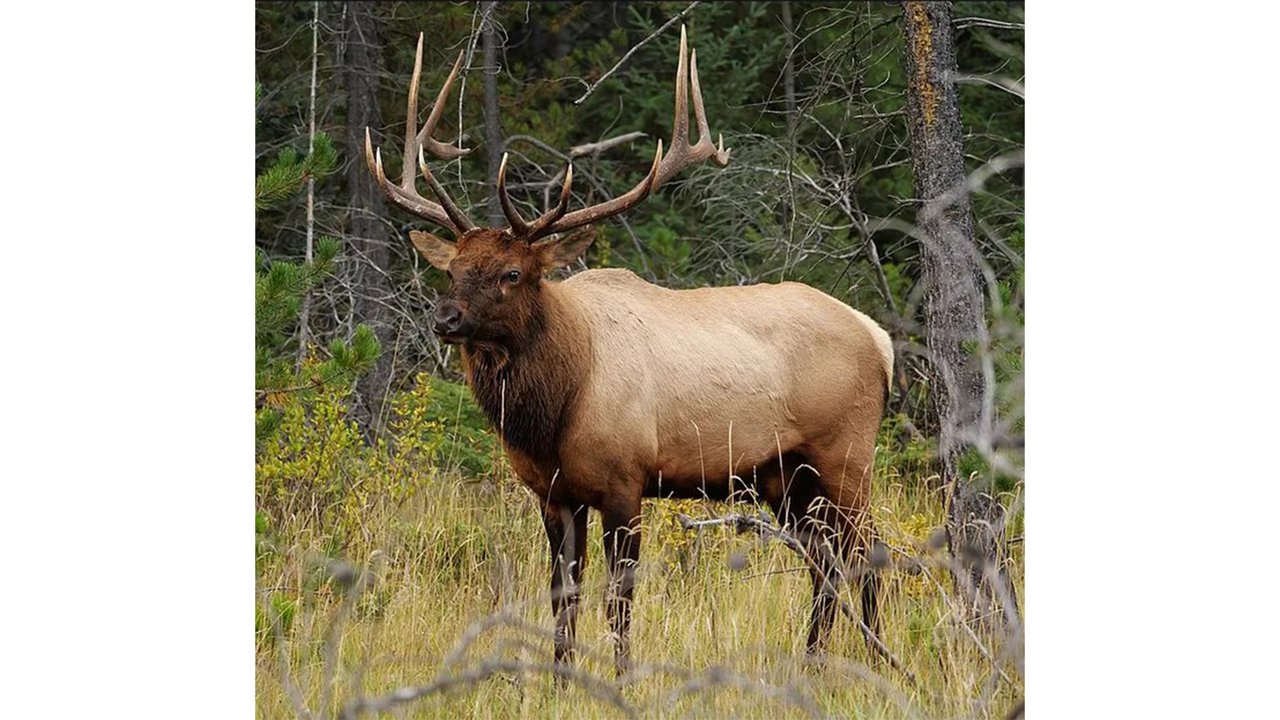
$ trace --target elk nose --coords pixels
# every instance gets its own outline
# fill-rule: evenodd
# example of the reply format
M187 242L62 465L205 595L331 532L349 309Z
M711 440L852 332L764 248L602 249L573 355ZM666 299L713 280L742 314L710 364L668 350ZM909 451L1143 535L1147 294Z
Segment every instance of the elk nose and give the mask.
M434 316L434 332L439 335L447 335L455 333L462 324L462 312L456 303L447 300L438 303Z

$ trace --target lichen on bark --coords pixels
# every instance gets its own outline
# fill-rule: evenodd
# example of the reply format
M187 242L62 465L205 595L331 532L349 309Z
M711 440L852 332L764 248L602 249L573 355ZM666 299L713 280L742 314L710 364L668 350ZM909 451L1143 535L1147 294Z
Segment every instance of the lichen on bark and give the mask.
M915 63L915 83L921 105L921 113L925 131L931 131L936 117L937 93L934 83L929 76L930 60L933 54L933 37L925 2L914 0L906 3L906 17L912 28L911 52Z

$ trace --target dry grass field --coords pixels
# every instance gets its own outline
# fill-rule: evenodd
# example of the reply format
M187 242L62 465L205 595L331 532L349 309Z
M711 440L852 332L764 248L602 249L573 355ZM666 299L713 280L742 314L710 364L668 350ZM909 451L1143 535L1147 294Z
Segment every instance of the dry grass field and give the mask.
M860 717L1003 717L1022 699L1021 640L995 636L961 625L942 549L928 549L930 535L944 524L944 497L921 467L883 449L878 454L873 497L876 521L893 558L924 557L914 571L899 566L883 571L883 640L914 676L912 680L872 654L851 621L839 617L823 667L806 661L803 647L811 590L802 560L780 544L722 527L684 530L679 514L699 519L758 509L697 501L646 501L641 570L634 611L632 677L614 681L611 643L604 615L605 578L597 518L593 515L578 634L579 674L559 690L552 675L547 546L534 499L496 457L489 477L474 480L450 468L448 443L411 393L397 405L401 444L358 453L337 401L286 420L281 442L258 463L260 505L274 477L311 472L311 495L291 487L289 509L258 517L257 705L261 717L339 716L345 711L373 717L379 707L403 717ZM1022 593L1022 544L1011 544L1010 572ZM1020 484L1001 499L1020 509ZM1010 532L1021 534L1020 512L1015 512Z

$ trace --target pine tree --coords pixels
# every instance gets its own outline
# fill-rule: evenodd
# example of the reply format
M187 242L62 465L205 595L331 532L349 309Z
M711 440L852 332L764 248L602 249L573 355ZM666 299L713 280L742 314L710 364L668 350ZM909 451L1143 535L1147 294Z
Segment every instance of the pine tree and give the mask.
M291 349L303 296L330 273L341 244L330 236L320 236L317 240L314 257L309 263L268 258L260 249L256 256L255 312L256 316L256 436L259 444L276 430L281 416L278 409L290 396L314 392L326 386L351 384L373 366L380 354L380 344L370 328L362 324L357 326L350 341L335 340L330 344L328 360L296 368L296 353ZM256 178L255 208L261 210L293 198L301 189L309 176L319 180L337 168L336 151L328 134L317 132L312 153L304 156L291 147L283 149L272 164Z

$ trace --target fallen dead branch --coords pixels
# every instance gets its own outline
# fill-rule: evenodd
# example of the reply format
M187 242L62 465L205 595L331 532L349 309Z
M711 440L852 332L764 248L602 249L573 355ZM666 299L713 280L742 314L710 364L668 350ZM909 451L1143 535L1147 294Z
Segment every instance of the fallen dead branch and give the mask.
M540 674L549 675L579 685L594 697L616 708L629 717L638 717L637 710L625 700L613 684L566 664L504 660L487 660L469 669L442 676L424 685L416 686L406 686L379 696L357 698L344 707L340 716L345 720L353 719L366 712L376 713L388 711L396 707L462 686L472 685L500 674Z

